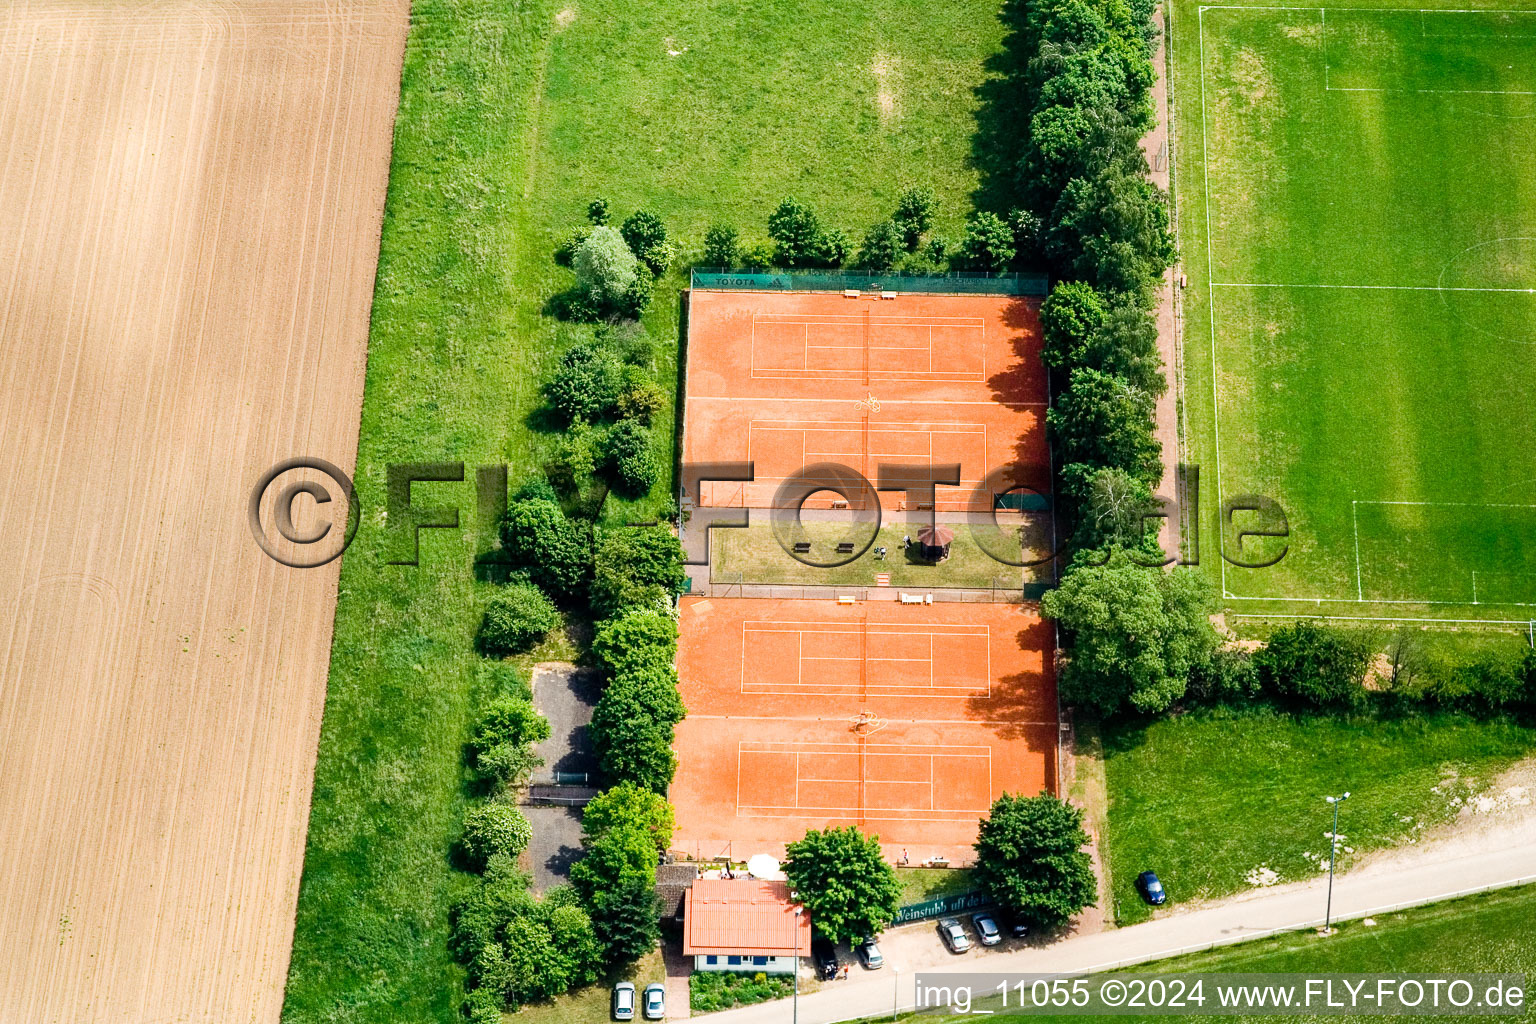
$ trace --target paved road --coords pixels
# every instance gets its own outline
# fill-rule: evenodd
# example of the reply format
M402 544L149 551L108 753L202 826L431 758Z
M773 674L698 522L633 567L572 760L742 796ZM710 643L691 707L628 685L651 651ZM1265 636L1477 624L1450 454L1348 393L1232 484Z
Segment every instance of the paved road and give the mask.
M881 944L891 966L880 972L855 972L850 981L830 983L822 991L799 998L800 1024L823 1024L890 1012L898 997L903 1008L911 1008L914 998L913 971L1080 972L1158 958L1189 949L1262 936L1268 932L1308 927L1320 921L1324 908L1325 880L1254 891L1227 902L1120 929L1062 939L1044 947L1003 947L954 957L944 951L930 926L914 926L887 933ZM1520 879L1536 881L1536 820L1536 816L1505 829L1455 841L1394 852L1334 881L1333 907L1336 918L1365 917L1405 902L1428 901ZM791 1006L781 1001L705 1016L713 1024L780 1024L791 1019Z

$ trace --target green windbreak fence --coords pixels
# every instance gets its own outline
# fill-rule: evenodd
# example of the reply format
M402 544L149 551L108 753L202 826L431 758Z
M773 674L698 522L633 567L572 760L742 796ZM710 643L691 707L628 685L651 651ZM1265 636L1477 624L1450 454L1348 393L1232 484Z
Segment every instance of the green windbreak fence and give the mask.
M921 903L898 907L892 924L903 924L921 920L951 915L988 906L990 901L983 892L974 891L942 897Z
M990 275L981 273L959 272L942 275L911 275L896 273L878 274L838 271L796 270L745 270L693 269L691 287L712 290L841 292L845 291L950 294L998 294L1043 297L1048 293L1048 277L1043 274L1014 274Z

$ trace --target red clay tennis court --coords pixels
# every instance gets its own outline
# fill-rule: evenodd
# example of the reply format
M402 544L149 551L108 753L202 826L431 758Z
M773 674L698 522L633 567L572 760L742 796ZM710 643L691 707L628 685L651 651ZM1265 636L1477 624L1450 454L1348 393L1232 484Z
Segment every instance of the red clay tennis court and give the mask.
M905 851L914 862L941 855L958 864L969 860L979 818L1002 791L1031 794L1056 788L1056 693L1049 662L1053 632L1030 607L1014 604L903 605L890 600L843 604L827 600L687 598L681 603L680 689L690 715L677 729L678 771L670 794L677 813L676 847L702 857L777 851L812 827L855 824L879 836L893 860Z
M875 480L879 464L959 463L960 488L939 488L937 509L986 511L993 503L972 493L990 470L1019 466L1018 482L1044 490L1050 481L1043 423L1047 389L1039 352L1038 299L1008 295L980 295L791 293L694 290L690 291L684 455L685 462L754 461L757 479L751 484L704 483L700 504L769 507L782 479L818 461L844 464ZM881 500L891 508L903 497L893 492Z

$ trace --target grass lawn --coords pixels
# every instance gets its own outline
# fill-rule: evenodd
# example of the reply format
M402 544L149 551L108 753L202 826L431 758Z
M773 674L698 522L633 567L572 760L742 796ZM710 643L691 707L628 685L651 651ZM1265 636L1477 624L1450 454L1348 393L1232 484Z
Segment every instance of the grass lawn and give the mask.
M897 868L897 879L901 886L900 906L909 906L946 896L969 892L977 887L968 868Z
M770 525L763 521L742 529L715 529L711 535L711 578L714 583L748 583L857 587L875 586L877 573L889 573L891 587L914 589L963 588L1020 590L1025 582L1044 582L1048 577L1050 563L1026 569L1000 562L990 554L1005 538L991 529L981 547L966 524L950 524L955 534L948 558L936 564L918 559L916 543L906 552L902 547L903 536L916 535L917 526L900 523L882 526L870 547L849 564L828 568L803 563L784 550ZM843 523L809 521L795 528L792 539L803 539L813 545L809 557L819 561L835 561L837 542L847 539L858 549L866 542L868 532L856 534ZM766 510L754 510L754 520L767 519ZM886 559L879 559L875 551L883 545L887 550Z
M665 981L665 968L661 952L657 951L643 958L632 967L599 984L580 989L544 1002L527 1004L505 1018L510 1024L600 1024L611 1019L611 987L621 981L631 981L636 987L638 996L648 983Z
M1126 924L1150 915L1134 888L1135 875L1146 868L1156 870L1173 902L1226 896L1250 888L1249 872L1271 870L1279 882L1310 878L1325 869L1332 823L1323 795L1350 791L1352 799L1342 806L1340 867L1346 869L1355 855L1411 840L1455 816L1463 799L1481 789L1495 774L1536 747L1536 729L1443 716L1381 721L1292 716L1278 713L1204 710L1144 725L1107 724L1103 729L1109 809L1106 847L1116 905L1108 909Z
M493 586L476 578L475 559L493 541L494 525L476 521L473 467L506 462L514 485L534 470L550 437L537 432L538 378L560 352L544 303L572 280L550 257L595 195L607 195L620 219L642 202L663 216L685 252L698 250L706 224L733 219L748 239L762 238L767 211L787 192L814 204L826 222L858 232L889 211L904 179L928 183L940 201L939 230L956 234L980 177L970 159L977 95L1003 34L994 3L855 0L822 8L778 0L731 8L670 0L641 7L616 1L417 0L405 62L374 304L355 484L364 508L359 534L343 561L329 681L284 1016L289 1023L458 1022L463 973L447 953L448 908L459 877L446 859L464 805L460 750L481 703L471 638ZM462 531L423 530L418 567L388 565L409 549L383 528L386 465L436 460L465 462L466 483L416 485L415 502L461 508ZM676 380L678 289L686 274L679 268L662 281L644 322L658 345L657 372L668 385ZM672 488L665 479L646 500L607 505L611 520L654 514ZM669 407L657 418L656 453L670 466L674 415ZM562 639L538 656L572 654Z
M1383 973L1440 976L1453 973L1536 973L1536 945L1530 941L1529 921L1536 912L1536 887L1527 886L1417 908L1377 918L1374 927L1357 921L1341 923L1335 935L1322 940L1312 932L1298 932L1138 966L1125 973ZM1196 1021L1273 1021L1275 1016L1189 1015L1180 1019ZM976 1019L970 1015L911 1018L956 1024ZM1085 1018L1031 1013L1028 1019L1068 1022ZM1150 1019L1150 1015L1118 1014L1117 1020ZM1364 1015L1329 1017L1333 1020L1368 1020Z
M1536 420L1528 414L1536 375L1536 96L1536 14L1425 9L1379 10L1366 3L1321 7L1209 6L1177 0L1172 30L1179 241L1190 285L1184 296L1189 457L1204 466L1205 551L1216 555L1220 502L1243 493L1265 493L1283 503L1291 530L1288 554L1272 569L1243 569L1209 556L1205 563L1220 580L1229 612L1526 621L1536 600Z

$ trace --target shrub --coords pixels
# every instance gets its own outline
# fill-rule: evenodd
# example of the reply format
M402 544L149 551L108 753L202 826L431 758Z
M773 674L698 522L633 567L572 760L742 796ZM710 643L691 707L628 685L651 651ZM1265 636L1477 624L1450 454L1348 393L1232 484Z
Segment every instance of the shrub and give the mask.
M1193 667L1189 676L1188 697L1206 703L1236 702L1246 703L1261 695L1262 686L1252 654L1247 651L1223 648L1213 652L1209 658Z
M902 240L900 232L895 224L888 220L873 225L866 233L856 259L858 267L879 273L892 270L902 249Z
M493 779L503 784L519 784L526 780L527 773L543 762L531 752L530 745L548 738L550 731L548 721L536 710L528 699L516 696L506 696L491 702L467 745L471 763L480 777Z
M581 524L568 519L556 503L546 499L533 499L510 503L502 531L503 546L514 564L525 568L534 582L556 599L571 600L583 594L591 571L591 559L588 530Z
M598 197L590 202L587 209L587 217L593 226L603 226L608 224L610 213L610 204L606 198Z
M638 210L626 218L621 228L622 237L632 253L656 275L664 273L674 255L674 251L667 241L667 231L661 219L650 211Z
M654 278L648 270L641 268L636 274L633 280L620 298L614 309L620 315L637 320L652 300L654 292Z
M488 605L477 636L481 649L489 653L504 654L523 653L542 640L559 621L558 613L548 597L533 584L512 584L495 593Z
M620 418L633 420L648 426L653 416L665 405L666 393L647 371L638 366L628 365L623 368L615 409Z
M1083 282L1063 282L1056 285L1040 307L1040 320L1042 335L1042 360L1052 368L1067 369L1080 364L1082 352L1091 338L1101 330L1107 318L1105 302L1096 290Z
M602 463L616 489L628 496L641 496L648 492L657 479L658 471L656 460L652 453L649 431L635 420L627 419L619 422L608 433L603 442Z
M741 252L742 261L745 266L752 269L761 270L772 268L778 264L778 248L774 242L762 242L744 248Z
M1370 646L1362 635L1311 621L1304 620L1274 632L1265 647L1253 657L1265 687L1276 694L1316 708L1351 708L1359 705L1364 699L1363 681L1371 656Z
M566 351L543 386L543 392L552 409L567 423L579 420L593 421L610 414L618 400L623 384L621 368L617 361L592 340L582 340Z
M555 437L544 453L543 469L548 480L566 494L578 494L590 480L597 467L597 438L589 424L577 420L563 433Z
M613 677L594 709L589 734L603 774L611 786L627 781L664 795L677 766L672 750L673 728L687 713L678 694L676 671L669 665L626 672Z
M1082 827L1083 811L1047 793L1030 798L1005 794L995 801L988 816L981 821L975 847L977 855L975 878L997 904L1035 927L1049 928L1062 926L1085 907L1095 905L1096 879L1086 847L1090 839Z
M941 237L935 237L929 239L922 249L922 253L929 262L940 268L944 267L950 260L955 248L954 244L948 239Z
M959 246L959 258L965 269L999 273L1006 270L1014 258L1015 253L1012 229L998 215L982 211L973 214L968 220L965 234Z
M677 620L668 612L654 609L632 609L597 624L592 645L592 653L615 675L628 674L644 669L652 669L664 672L672 667L676 654L678 638Z
M740 258L740 244L738 231L733 225L717 224L711 226L706 232L704 239L703 262L705 266L729 269L738 267Z
M600 618L607 618L627 610L649 606L653 608L666 602L680 590L685 576L680 542L665 525L638 527L603 532L596 546L591 598L592 612Z
M575 251L572 263L580 289L600 309L618 310L631 292L640 273L640 266L635 256L618 230L608 226L593 227L587 238Z
M590 227L581 227L576 229L562 241L558 244L554 252L554 260L559 266L572 267L576 251L585 243L591 232Z
M1100 468L1117 468L1152 486L1162 476L1161 447L1152 434L1153 395L1116 376L1091 369L1073 369L1067 389L1047 412L1047 426L1062 467L1063 490L1082 497L1092 475Z
M507 803L482 803L473 808L465 815L461 845L466 855L471 861L484 866L491 856L498 855L514 857L525 849L532 837L531 825L518 809Z
M931 189L922 186L908 185L902 189L892 221L900 235L902 247L909 252L916 252L932 222L935 203Z
M625 365L648 370L655 366L655 344L642 323L632 320L604 323L596 328L596 335L606 348L619 358Z
M811 262L815 265L838 268L848 261L850 246L846 233L839 228L824 230L812 255Z

